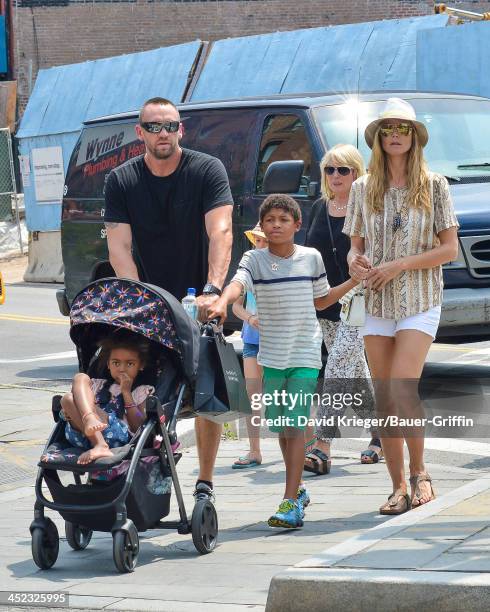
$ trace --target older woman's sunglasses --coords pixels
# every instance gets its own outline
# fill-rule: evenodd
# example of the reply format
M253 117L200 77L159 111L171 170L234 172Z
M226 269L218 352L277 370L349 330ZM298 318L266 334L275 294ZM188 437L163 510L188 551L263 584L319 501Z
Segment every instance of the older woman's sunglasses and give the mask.
M174 133L178 131L180 125L180 121L171 121L162 123L158 122L142 122L141 127L146 131L153 134L158 134L164 129L169 133Z
M349 167L344 166L338 167L330 166L326 166L324 170L326 174L330 176L334 175L335 171L337 171L339 175L344 176L346 176L350 174L352 169Z
M380 132L383 137L388 137L392 136L395 131L400 135L405 136L409 135L412 132L413 126L407 123L401 123L397 125L385 125L380 128Z

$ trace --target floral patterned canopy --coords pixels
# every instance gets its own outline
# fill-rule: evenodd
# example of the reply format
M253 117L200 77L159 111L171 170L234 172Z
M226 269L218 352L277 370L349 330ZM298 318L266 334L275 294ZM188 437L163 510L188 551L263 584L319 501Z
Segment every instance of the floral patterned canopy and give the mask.
M176 298L158 287L126 279L106 278L91 283L76 296L71 306L70 317L71 327L70 336L81 352L88 350L91 354L86 356L89 360L93 353L94 343L107 333L107 326L126 329L154 341L179 355L188 376L194 377L197 366L199 348L199 326L185 312ZM101 329L99 338L97 333L97 329Z

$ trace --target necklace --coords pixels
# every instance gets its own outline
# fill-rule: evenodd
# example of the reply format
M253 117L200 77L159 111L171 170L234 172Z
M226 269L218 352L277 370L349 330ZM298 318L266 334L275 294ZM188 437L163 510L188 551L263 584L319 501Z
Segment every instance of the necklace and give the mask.
M339 206L340 205L336 204L334 200L330 200L329 204L333 207L333 209L337 211L337 212L341 212L345 211L347 206L348 202Z
M296 244L295 246L294 244L292 249L287 255L283 256L277 255L271 252L271 254L282 259L287 259L291 257L295 252L296 250ZM271 268L273 271L277 271L279 266L278 262L274 262L271 264Z

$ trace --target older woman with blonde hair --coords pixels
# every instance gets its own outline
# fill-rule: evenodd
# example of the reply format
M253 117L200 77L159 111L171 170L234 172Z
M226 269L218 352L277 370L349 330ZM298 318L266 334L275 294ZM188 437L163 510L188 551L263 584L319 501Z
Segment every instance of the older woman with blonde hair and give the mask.
M351 241L342 233L352 182L365 174L364 162L358 150L353 145L339 144L329 149L321 161L321 197L312 206L305 244L318 250L322 256L330 285L335 286L345 282L349 277L347 257ZM366 391L360 416L373 416L374 401L369 380L370 376L364 352L364 345L358 328L345 325L340 319L340 303L317 313L322 330L324 342L328 355L324 377L324 391L331 395L336 392L353 392L353 385L361 385ZM329 426L330 417L336 418L343 415L347 406L338 407L321 401L317 413L318 425L313 439L308 441L304 470L318 474L324 474L330 472L330 445L338 430L337 425ZM366 463L376 463L382 455L380 442L373 430L372 439L368 449L361 454L361 462ZM307 434L307 439L311 438L311 430Z
M366 288L366 322L362 330L369 364L376 390L377 410L381 418L389 416L389 426L381 430L382 445L393 488L388 500L380 509L380 514L400 514L436 498L431 479L424 466L424 428L406 427L399 417L417 417L423 414L417 388L427 354L436 334L440 319L442 296L442 265L456 259L458 251L457 231L458 223L454 213L446 177L428 171L422 151L429 138L425 125L417 119L413 106L400 98L390 98L378 118L370 123L365 130L366 141L372 152L368 174L357 180L352 187L344 229L351 238L351 249L348 256L351 277L364 281ZM404 441L408 447L411 493L407 492L404 463Z

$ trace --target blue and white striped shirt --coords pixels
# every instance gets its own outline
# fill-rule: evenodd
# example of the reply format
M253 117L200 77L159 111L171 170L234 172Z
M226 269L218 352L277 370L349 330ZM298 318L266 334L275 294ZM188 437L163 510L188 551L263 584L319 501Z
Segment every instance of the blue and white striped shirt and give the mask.
M247 251L243 256L233 280L242 284L246 290L253 291L256 298L259 323L260 342L257 360L260 365L280 369L299 367L321 368L321 353L322 333L317 318L313 300L326 295L330 289L321 255L316 249L297 245L295 252L290 258L281 258L270 253L268 248Z

